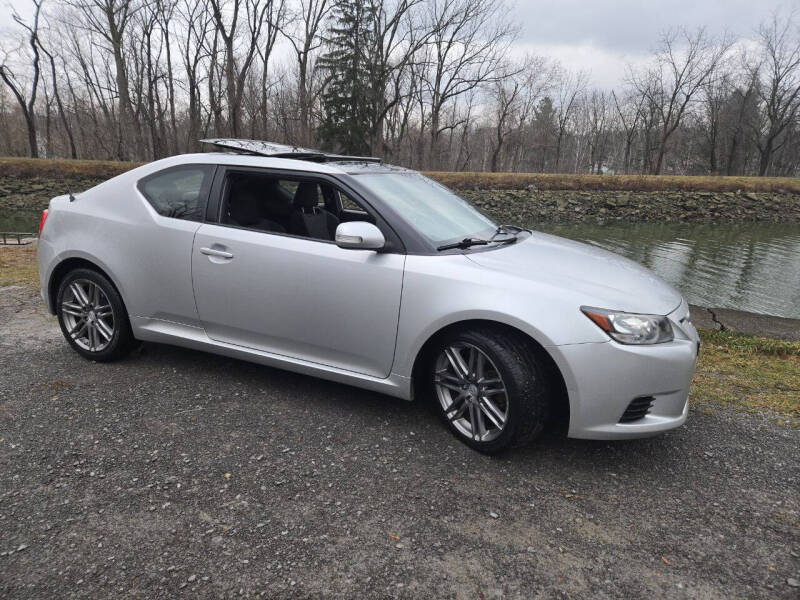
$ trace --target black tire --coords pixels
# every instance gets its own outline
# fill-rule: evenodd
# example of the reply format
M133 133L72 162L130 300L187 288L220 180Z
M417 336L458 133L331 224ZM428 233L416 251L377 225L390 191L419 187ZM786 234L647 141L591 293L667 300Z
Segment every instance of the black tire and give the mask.
M550 413L550 387L544 365L531 341L516 332L486 327L448 333L441 339L429 356L426 377L428 392L435 410L450 431L461 441L479 452L492 455L499 453L511 447L524 445L534 440L543 430ZM457 346L474 346L490 359L492 370L500 375L506 391L501 400L506 412L504 425L495 438L485 441L476 440L460 429L448 415L438 393L435 381L437 377L437 361L445 350Z
M125 356L132 350L136 343L132 333L127 311L121 297L115 287L105 276L94 270L87 268L80 268L69 271L60 282L56 298L56 312L61 330L66 340L75 351L86 359L99 362L107 362L116 360ZM98 287L107 300L111 311L112 332L108 340L102 339L102 349L93 350L83 347L84 341L74 339L70 333L69 320L71 316L75 319L74 315L64 314L70 310L63 306L69 295L75 296L70 290L72 285L77 282L86 287L86 282L91 282Z

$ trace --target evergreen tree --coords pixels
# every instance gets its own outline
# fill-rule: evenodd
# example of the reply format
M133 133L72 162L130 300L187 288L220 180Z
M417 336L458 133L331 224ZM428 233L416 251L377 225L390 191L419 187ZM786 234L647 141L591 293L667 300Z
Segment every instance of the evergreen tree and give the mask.
M324 147L348 154L365 155L370 153L369 133L371 124L370 115L370 101L371 97L369 53L375 42L371 24L377 14L371 0L336 0L332 13L333 23L325 40L327 52L320 58L320 66L327 74L326 84L321 98L324 111L324 117L318 132Z
M539 158L538 164L532 165L533 170L541 172L546 172L550 167L550 158L554 140L558 134L557 115L552 100L549 96L545 96L539 102L536 108L534 118L532 123L533 143Z

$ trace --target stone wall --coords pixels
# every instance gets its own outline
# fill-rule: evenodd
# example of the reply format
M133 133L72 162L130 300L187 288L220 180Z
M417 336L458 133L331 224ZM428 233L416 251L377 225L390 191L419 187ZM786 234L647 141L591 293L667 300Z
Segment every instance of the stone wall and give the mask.
M529 190L461 190L460 194L502 222L522 222L539 221L558 222L655 221L664 222L685 221L716 222L759 221L800 223L800 195L788 193L655 191L650 192L614 191Z
M103 179L81 177L53 179L47 178L37 178L0 177L0 210L10 209L15 210L25 209L32 210L41 210L47 207L48 203L51 198L71 192L76 193L87 189L101 183Z

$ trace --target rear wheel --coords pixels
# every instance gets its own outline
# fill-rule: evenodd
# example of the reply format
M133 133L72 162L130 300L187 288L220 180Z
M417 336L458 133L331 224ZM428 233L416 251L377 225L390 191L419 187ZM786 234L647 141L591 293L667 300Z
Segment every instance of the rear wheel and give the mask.
M549 389L544 369L529 341L520 334L487 328L458 332L445 336L433 354L429 374L439 415L454 435L471 447L483 453L492 454L532 440L541 433L548 415Z
M57 316L63 334L70 345L85 358L101 362L111 361L125 356L131 349L135 343L126 311L120 295L108 279L99 273L90 269L80 268L69 272L61 282L57 295Z

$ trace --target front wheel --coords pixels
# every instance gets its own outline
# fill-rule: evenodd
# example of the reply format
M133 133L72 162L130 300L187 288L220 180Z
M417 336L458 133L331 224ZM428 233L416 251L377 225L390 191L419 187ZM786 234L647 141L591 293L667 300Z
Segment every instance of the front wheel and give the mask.
M549 408L549 391L545 371L530 342L520 334L487 328L458 332L445 336L433 354L429 374L439 415L454 435L471 447L486 454L495 454L513 446L529 442L540 434L547 419Z
M63 334L67 341L79 354L88 359L100 362L105 362L121 358L129 352L135 343L125 307L120 295L108 279L92 269L79 268L68 273L61 282L57 294L57 316Z

